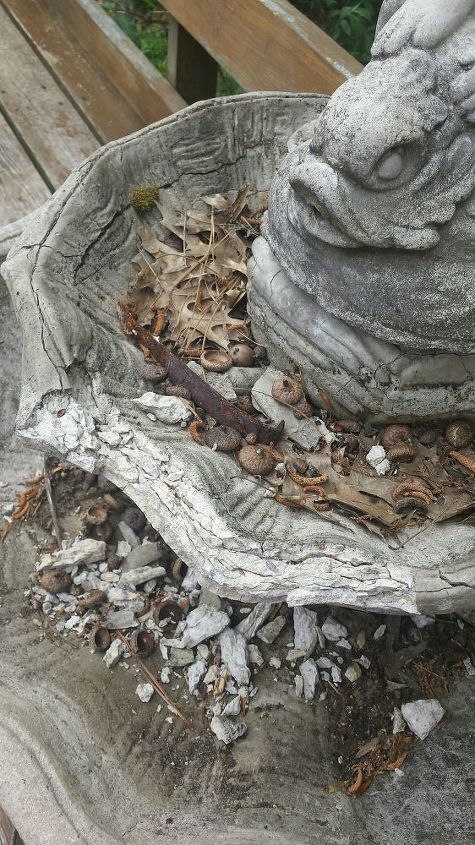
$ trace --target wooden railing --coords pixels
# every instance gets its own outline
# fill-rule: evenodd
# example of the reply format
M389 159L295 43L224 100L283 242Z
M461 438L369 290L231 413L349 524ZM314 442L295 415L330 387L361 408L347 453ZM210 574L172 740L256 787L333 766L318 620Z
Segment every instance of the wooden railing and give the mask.
M363 66L287 0L161 0L161 4L170 14L169 79L182 97L188 102L213 96L216 90L216 77L218 65L224 67L245 90L271 90L313 92L330 94L347 78L358 73Z

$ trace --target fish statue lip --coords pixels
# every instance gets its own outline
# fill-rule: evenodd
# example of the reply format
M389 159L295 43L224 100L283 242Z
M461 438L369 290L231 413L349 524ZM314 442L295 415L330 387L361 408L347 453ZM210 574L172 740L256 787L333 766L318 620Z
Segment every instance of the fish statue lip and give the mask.
M312 133L297 131L271 185L268 212L261 231L292 283L313 295L320 306L350 324L404 349L466 353L475 351L475 0L384 0L370 62L359 75L348 80L330 98L313 123Z

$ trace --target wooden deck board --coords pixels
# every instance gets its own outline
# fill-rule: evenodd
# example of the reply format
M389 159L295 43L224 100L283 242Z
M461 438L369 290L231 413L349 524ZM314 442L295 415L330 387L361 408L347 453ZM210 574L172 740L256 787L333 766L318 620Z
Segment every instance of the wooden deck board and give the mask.
M41 204L49 197L50 191L5 120L0 113L0 228L22 217Z
M53 188L59 187L75 166L97 148L98 142L77 111L6 13L4 9L0 7L0 25L2 61L0 67L0 107L42 174Z
M53 76L68 93L101 143L116 139L142 128L144 122L138 113L91 58L90 53L67 26L58 5L47 0L5 0L3 5L36 51L48 66Z

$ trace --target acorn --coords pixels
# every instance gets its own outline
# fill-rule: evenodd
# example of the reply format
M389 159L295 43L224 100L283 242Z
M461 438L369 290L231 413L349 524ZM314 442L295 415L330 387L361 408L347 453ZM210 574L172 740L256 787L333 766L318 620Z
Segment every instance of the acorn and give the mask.
M265 347L259 344L254 347L254 357L256 361L260 361L264 360L267 356L267 351Z
M229 452L234 451L240 447L241 443L241 436L236 430L224 425L219 425L202 433L202 437L207 446L217 451Z
M236 402L237 407L246 413L251 414L255 412L254 406L253 406L251 398L249 394L238 395Z
M216 350L205 350L200 357L200 362L203 368L209 371L218 372L226 372L232 365L232 360L229 354L220 348Z
M242 343L238 343L231 346L229 350L229 354L232 360L234 366L249 367L254 364L254 353L252 349L249 345Z
M445 431L445 437L448 443L455 449L463 449L469 446L473 439L473 432L471 426L463 420L457 420L448 425Z
M153 634L145 629L136 629L130 639L131 647L134 653L136 653L142 656L148 656L154 652L156 648L156 643Z
M38 576L38 580L41 587L51 593L68 592L72 582L72 578L70 572L60 571L56 571L41 571Z
M404 463L411 462L416 457L416 450L410 441L402 441L396 443L387 450L386 454L388 461L396 463Z
M295 381L286 377L274 380L272 385L271 392L272 395L275 400L284 404L292 406L300 402L304 396L304 392L301 386Z
M249 473L256 476L265 476L271 473L274 469L275 463L270 454L269 450L265 446L259 445L252 445L248 444L242 447L238 455L238 460L242 468Z
M81 615L88 610L101 604L106 598L106 594L103 590L95 589L81 597L77 603L76 612Z
M110 646L112 641L112 637L108 629L99 625L94 631L92 635L95 647L100 651L106 651Z
M381 443L386 450L386 451L396 444L409 440L411 436L411 432L408 426L400 424L394 424L386 427L383 431L381 437Z

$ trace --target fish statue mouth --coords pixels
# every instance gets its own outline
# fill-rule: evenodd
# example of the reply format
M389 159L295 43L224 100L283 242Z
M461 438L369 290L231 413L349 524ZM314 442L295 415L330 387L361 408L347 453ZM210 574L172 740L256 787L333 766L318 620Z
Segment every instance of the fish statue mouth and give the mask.
M333 246L344 248L356 248L361 245L358 241L342 230L332 219L324 205L319 203L317 199L308 200L293 192L289 195L288 206L288 215L290 223L297 229L302 229L311 237Z

